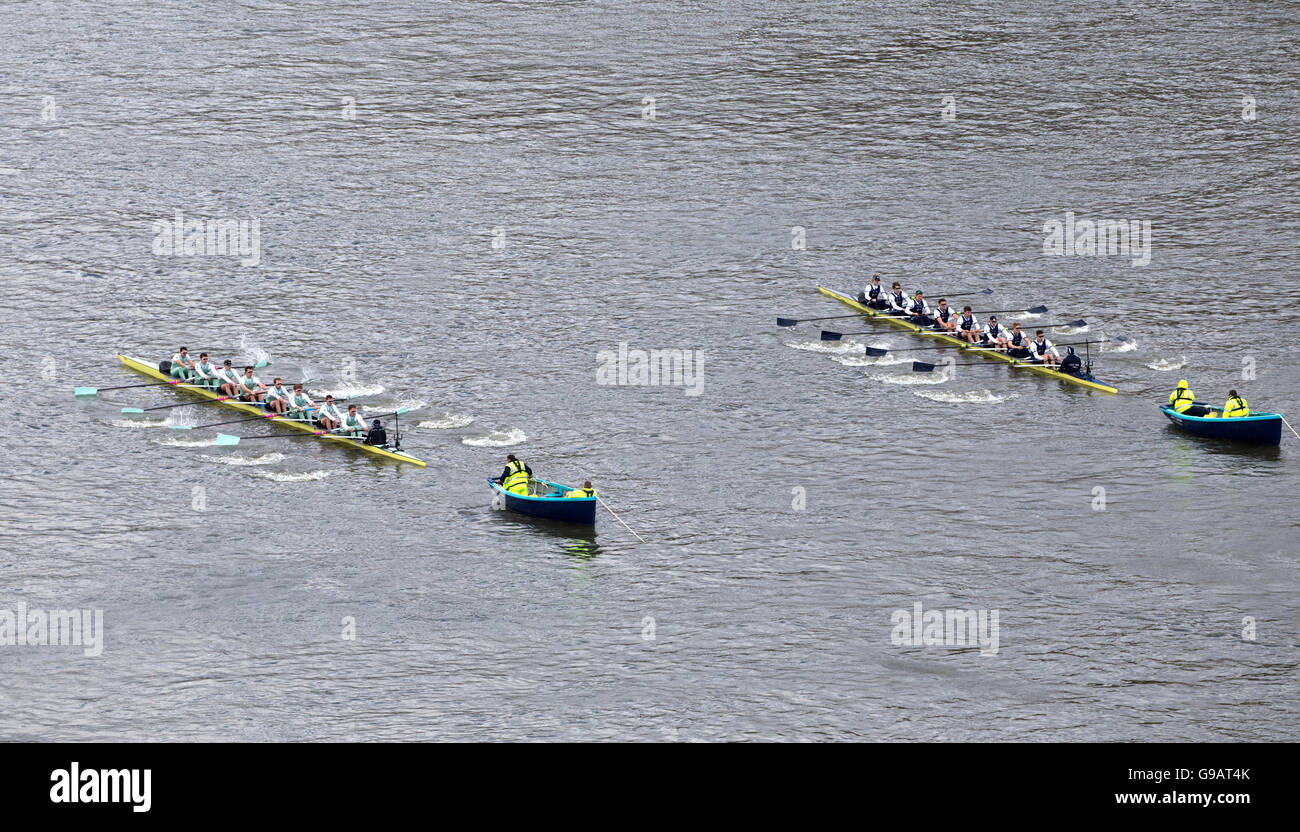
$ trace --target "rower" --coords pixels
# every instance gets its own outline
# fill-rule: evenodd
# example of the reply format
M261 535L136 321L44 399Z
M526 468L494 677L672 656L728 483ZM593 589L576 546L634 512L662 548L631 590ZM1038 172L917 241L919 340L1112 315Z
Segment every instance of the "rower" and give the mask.
M1223 418L1233 418L1250 416L1250 412L1246 401L1234 390L1229 390L1229 396L1224 406L1222 413Z
M929 327L933 322L930 308L924 299L922 290L917 289L913 298L909 301L908 310L909 320L921 327Z
M590 498L596 496L596 492L592 486L591 481L584 481L582 489L577 489L571 490L563 495L567 498Z
M1193 405L1195 401L1194 393L1188 388L1188 383L1185 379L1179 381L1175 390L1170 395L1168 400L1169 406L1173 408L1177 413L1186 413Z
M337 429L341 425L343 418L335 403L333 395L327 395L324 403L317 412L317 421L320 427L328 431L332 431Z
M191 379L195 376L194 361L189 357L187 348L182 345L177 353L173 355L170 364L170 375L183 381L187 381Z
M267 388L254 373L254 367L246 366L244 370L244 375L238 379L239 398L243 401L261 403L267 392Z
M1042 330L1037 330L1035 339L1029 343L1029 357L1034 360L1050 367L1060 365L1060 355L1055 346L1050 341L1046 339ZM1016 323L1017 330L1020 324Z
M217 382L219 389L224 396L232 398L238 395L240 383L240 377L234 369L230 359L226 359L217 374Z
M268 390L265 402L268 409L278 414L284 414L288 412L291 406L291 393L283 386L281 377L276 377L271 388Z
M874 309L884 309L886 305L885 299L886 295L884 286L880 283L880 276L877 272L872 277L869 283L864 287L864 291L859 294L857 300L867 306Z
M957 333L957 325L958 315L947 306L946 299L941 298L938 302L934 318L934 328L938 330L945 331L949 333Z
M902 291L900 283L896 281L892 284L891 291L886 297L886 311L891 315L899 316L906 315L909 302Z
M1029 340L1028 336L1020 330L1020 322L1015 322L1008 340L1008 354L1013 357L1018 358L1030 358Z
M968 305L963 307L963 311L957 322L958 326L958 333L962 339L971 344L975 344L979 331L979 326L976 317L973 315L971 307Z
M374 419L368 432L365 437L364 444L376 446L387 446L387 441L386 432L380 420Z
M293 392L289 400L289 413L291 418L304 421L311 421L310 413L316 409L315 402L304 391L302 383L294 383Z
M217 389L218 383L218 368L209 361L208 354L205 352L200 354L198 362L194 364L195 378L195 384L213 390Z
M528 484L532 476L531 468L519 460L512 454L508 454L506 466L501 476L496 478L496 482L500 483L505 490L513 493L526 495L528 491Z
M348 411L342 422L338 430L347 434L354 438L362 438L366 433L366 426L364 420L357 412L357 406L354 404L348 406Z
M1005 352L1008 340L1007 335L1007 331L999 325L996 316L990 316L989 321L981 331L981 339L983 344L987 345L991 345L999 351Z

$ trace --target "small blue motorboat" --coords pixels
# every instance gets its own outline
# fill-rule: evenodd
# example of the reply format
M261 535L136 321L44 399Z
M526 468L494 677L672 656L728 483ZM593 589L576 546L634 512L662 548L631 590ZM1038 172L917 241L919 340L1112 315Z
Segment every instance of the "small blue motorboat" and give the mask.
M1280 413L1254 412L1247 417L1221 418L1222 409L1199 402L1195 402L1185 413L1179 413L1167 405L1161 405L1160 409L1174 425L1192 434L1212 438L1260 444L1280 445L1283 418Z
M537 479L530 480L529 494L525 495L509 492L493 479L487 479L494 492L494 501L501 501L506 509L524 514L552 520L589 525L595 525L597 497L566 498L562 495L574 489L558 483Z

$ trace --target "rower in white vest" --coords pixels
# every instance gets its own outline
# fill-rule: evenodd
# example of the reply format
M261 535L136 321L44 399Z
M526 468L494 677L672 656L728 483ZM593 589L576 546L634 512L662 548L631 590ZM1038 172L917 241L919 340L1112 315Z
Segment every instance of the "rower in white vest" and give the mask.
M199 361L194 364L195 379L194 383L209 389L216 389L218 385L218 368L210 362L207 353L200 353Z
M941 298L938 303L934 313L934 328L952 334L957 334L958 316L947 304L946 299Z
M1020 322L1014 322L1007 344L1007 351L1010 356L1017 358L1030 358L1029 341L1029 336L1025 333L1021 331Z
M856 300L871 308L881 310L885 309L887 305L885 288L881 282L879 273L875 273L866 285Z
M1008 333L1006 329L998 324L997 316L990 316L989 321L981 331L981 337L982 343L986 346L991 346L995 348L999 351L1005 352L1008 340Z
M968 305L963 308L962 313L957 320L958 334L962 339L972 344L976 343L978 337L980 333L980 329L977 318L973 313L971 307Z
M906 315L909 302L902 290L899 282L893 282L890 293L886 296L886 309L889 314L894 315Z
M170 375L183 381L187 381L193 378L195 374L194 369L194 361L189 357L187 347L181 346L177 353L172 356L170 364Z
M367 432L367 427L364 420L357 411L357 406L353 404L348 406L348 411L344 418L339 431L354 438L363 438Z
M932 311L924 299L922 290L917 289L913 297L909 302L907 309L909 320L919 326L926 327L932 323Z
M267 409L279 414L286 414L291 409L291 395L288 389L283 386L281 377L276 377L272 385L267 391L265 402Z
M1031 358L1048 366L1057 366L1060 362L1060 355L1055 346L1050 341L1046 339L1042 330L1037 330L1035 339L1029 343L1030 354Z
M240 376L234 368L230 359L226 359L217 374L217 383L220 390L223 395L229 397L234 397L238 395L240 383Z
M327 395L324 404L317 410L317 419L318 423L323 429L331 431L336 429L341 425L343 418L335 403L333 395Z

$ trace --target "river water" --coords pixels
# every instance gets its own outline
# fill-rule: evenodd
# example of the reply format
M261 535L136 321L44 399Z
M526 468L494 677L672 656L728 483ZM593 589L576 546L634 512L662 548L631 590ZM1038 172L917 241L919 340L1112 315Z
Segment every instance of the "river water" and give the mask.
M1236 386L1254 407L1300 415L1300 362L1288 339L1300 306L1293 255L1300 224L1295 138L1300 92L1294 4L976 3L195 3L11 3L0 21L0 173L4 485L0 500L0 610L102 610L103 648L0 646L0 737L71 740L1297 740L1299 440L1287 433L1279 450L1220 445L1173 432L1156 408L1181 377L1216 405ZM918 346L911 334L837 319L826 327L865 334L827 345L814 324L778 330L773 318L845 314L817 285L856 291L873 270L935 298L990 287L976 310L1050 307L1029 326L1085 317L1084 331L1049 329L1057 342L1089 341L1096 375L1121 391L1110 396L984 361L941 377L864 359L861 345ZM180 343L224 359L269 358L271 373L354 399L368 415L404 407L404 447L429 463L419 470L303 439L258 439L216 448L215 430L169 431L239 416L204 404L124 417L120 408L180 402L175 392L128 388L77 401L72 387L142 384L114 355L166 359ZM488 485L510 451L560 482L592 481L644 545L603 510L593 533L491 510ZM1044 223L1078 219L1150 223L1149 263L1141 255L1047 256ZM597 384L597 367L620 348L688 350L696 386ZM176 217L258 224L256 256L168 253L160 224ZM979 610L988 623L984 645L902 643L894 623L920 610ZM221 428L246 437L276 432L255 423Z

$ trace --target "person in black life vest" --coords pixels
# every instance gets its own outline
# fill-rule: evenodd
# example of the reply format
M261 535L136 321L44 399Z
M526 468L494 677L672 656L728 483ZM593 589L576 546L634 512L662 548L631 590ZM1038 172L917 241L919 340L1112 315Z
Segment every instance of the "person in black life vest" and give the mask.
M501 484L504 489L513 493L528 494L528 484L533 476L531 468L519 460L512 454L508 454L506 466L501 474L495 481Z
M366 435L365 444L376 446L383 446L387 444L386 432L380 420L374 419L371 426Z
M1059 367L1060 371L1070 374L1077 375L1081 374L1083 369L1081 360L1074 351L1073 347L1067 346L1067 354L1061 361Z

